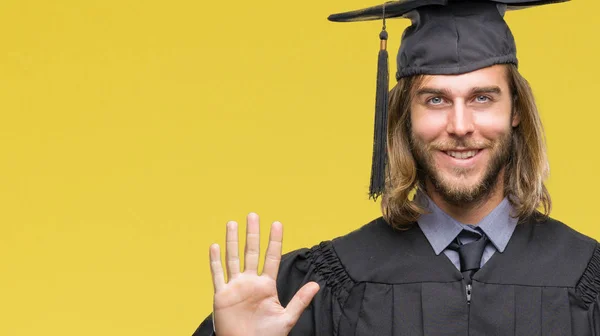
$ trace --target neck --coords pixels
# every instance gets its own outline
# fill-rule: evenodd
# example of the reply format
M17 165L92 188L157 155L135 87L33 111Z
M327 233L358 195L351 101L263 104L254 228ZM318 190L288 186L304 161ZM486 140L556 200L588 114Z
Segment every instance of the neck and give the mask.
M465 224L476 225L500 204L504 198L504 168L499 174L494 186L488 195L483 199L475 202L455 204L446 200L434 187L430 181L426 179L426 193L435 204L444 212L459 222Z

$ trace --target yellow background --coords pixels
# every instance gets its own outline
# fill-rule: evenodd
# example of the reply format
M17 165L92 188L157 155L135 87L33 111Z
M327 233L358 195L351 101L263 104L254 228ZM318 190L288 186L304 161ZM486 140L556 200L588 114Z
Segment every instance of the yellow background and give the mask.
M285 223L285 250L311 245L355 229L380 214L378 203L367 200L371 150L376 58L380 23L337 24L326 21L327 14L378 4L364 0L298 1L208 1L188 0L154 1L114 0L58 1L4 0L0 5L0 287L0 335L190 335L211 310L212 290L207 259L208 245L223 241L225 221L232 219L242 221L249 211L261 213L263 233L274 219ZM552 173L548 183L554 202L553 216L598 239L600 230L594 215L600 182L596 176L600 163L598 156L599 91L598 43L600 2L578 0L571 3L507 14L517 41L522 73L529 79L535 91L546 128ZM391 50L396 50L405 21L389 22Z

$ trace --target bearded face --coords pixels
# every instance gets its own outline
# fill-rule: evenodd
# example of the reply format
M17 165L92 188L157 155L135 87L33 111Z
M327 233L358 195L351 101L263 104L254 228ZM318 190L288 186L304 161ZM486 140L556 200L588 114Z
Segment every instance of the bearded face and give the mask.
M512 101L507 82L504 66L493 66L462 75L444 76L427 76L421 87L416 90L411 106L411 130L410 139L412 151L420 176L430 182L436 192L448 202L454 204L472 203L484 200L498 181L498 177L510 158L512 129L518 122L512 115Z

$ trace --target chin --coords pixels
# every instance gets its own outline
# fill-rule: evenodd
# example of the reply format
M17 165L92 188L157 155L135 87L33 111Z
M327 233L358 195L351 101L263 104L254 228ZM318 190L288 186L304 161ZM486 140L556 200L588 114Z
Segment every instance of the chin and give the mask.
M461 175L450 174L443 176L438 176L435 185L436 188L446 200L454 203L469 202L477 200L483 192L482 188L486 189L484 186L483 175L472 173L468 175L460 174Z
M437 175L437 180L441 182L442 184L452 188L453 189L462 189L466 190L475 188L483 182L484 176L484 172L479 169L452 169L449 171L445 171Z

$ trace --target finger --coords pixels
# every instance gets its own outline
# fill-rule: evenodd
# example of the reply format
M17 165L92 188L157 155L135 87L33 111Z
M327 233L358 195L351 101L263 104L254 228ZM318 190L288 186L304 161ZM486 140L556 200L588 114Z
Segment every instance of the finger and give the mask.
M210 253L209 251L210 258L210 262L214 291L216 293L222 289L225 285L225 282L223 270L221 263L220 252L220 248L218 244L214 244L210 246Z
M226 226L226 258L228 279L230 280L236 277L240 272L239 248L238 239L238 224L233 221L229 221Z
M265 258L263 273L268 276L275 280L277 279L277 275L281 258L282 248L283 228L281 222L274 222L271 226L269 242L266 253Z
M245 250L245 271L257 272L259 260L260 242L260 230L259 219L258 215L254 213L250 213L247 217L246 241Z
M294 296L287 306L285 310L286 314L292 325L296 323L302 313L308 306L314 297L320 289L319 285L315 282L309 282L302 287Z

